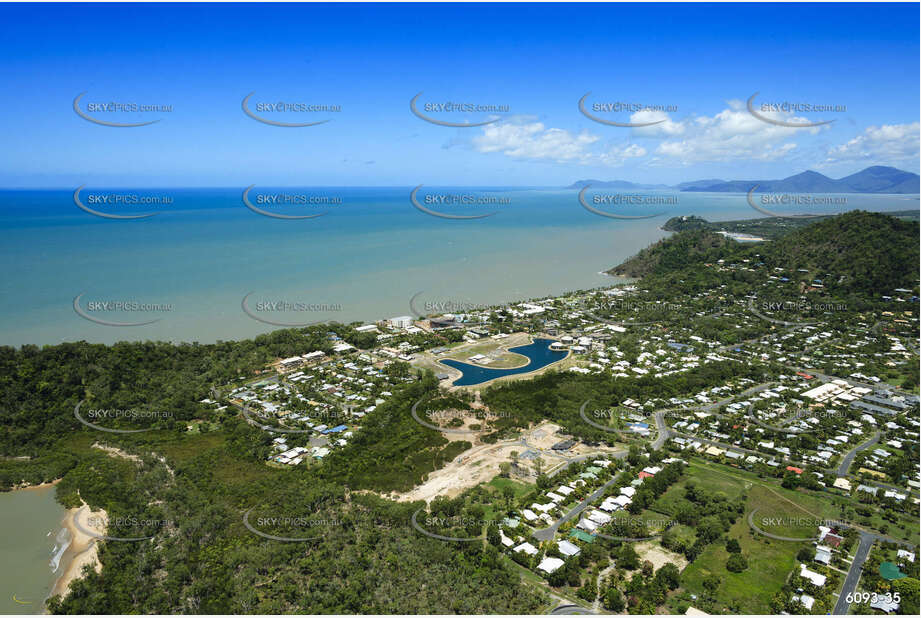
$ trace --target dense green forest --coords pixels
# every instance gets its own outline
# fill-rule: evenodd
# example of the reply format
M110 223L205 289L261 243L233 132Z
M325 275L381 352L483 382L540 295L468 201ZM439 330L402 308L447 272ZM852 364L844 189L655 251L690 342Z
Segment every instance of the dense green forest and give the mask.
M919 258L918 223L894 218L883 214L854 211L837 217L822 220L761 247L751 247L748 251L759 253L768 267L779 267L792 270L805 269L822 279L829 291L875 294L887 294L897 287L917 287ZM825 274L834 275L826 279Z
M274 470L256 462L242 461L230 442L215 433L206 441L185 439L164 450L171 467L151 458L138 465L101 454L90 456L66 475L58 488L65 498L78 488L84 501L106 509L110 521L120 518L159 523L155 528L118 528L118 535L133 538L155 534L154 539L140 542L107 542L101 545L102 574L89 573L65 601L54 600L49 604L53 613L388 613L474 613L479 612L534 613L543 603L537 594L520 586L518 573L486 545L456 547L415 533L408 521L417 505L387 501L370 495L355 494L300 470ZM303 542L282 542L257 536L244 527L242 514L252 508L259 516L305 520L311 523L290 536L316 539ZM286 532L266 524L255 524L271 535Z
M750 244L735 242L711 231L696 220L691 222L692 229L682 231L649 247L609 272L613 274L635 277L652 277L648 284L701 275L700 265L722 259L728 262L754 261L763 263L768 268L780 268L794 272L804 269L809 280L820 278L826 290L835 293L886 294L898 287L917 287L919 257L918 222L900 219L884 214L853 211L839 216L824 218L789 232L769 242Z
M703 218L694 215L671 217L661 228L666 231L678 232L688 230L707 230L715 232L721 231L748 234L767 239L776 239L795 230L812 225L819 221L833 218L838 215L826 215L803 218L779 217L766 217L754 219L723 221L710 222ZM919 217L919 210L898 211L886 212L885 215L901 219L918 221Z
M697 264L715 262L719 259L728 257L734 253L733 242L722 236L704 229L683 231L641 250L637 255L607 272L614 275L641 278L651 274L661 274L685 269Z
M85 503L106 510L109 520L147 522L108 533L123 538L155 537L150 541L101 543L102 572L75 584L71 595L48 605L54 613L534 613L544 606L540 594L519 584L519 572L488 545L458 548L416 533L408 521L417 506L349 492L349 488L408 489L468 445L448 442L436 432L419 426L408 414L408 405L437 382L433 377L396 388L392 399L367 418L355 444L320 465L283 470L266 466L262 454L271 436L234 416L221 418L221 430L202 434L186 432L186 420L217 414L197 402L208 396L211 386L256 373L274 358L330 347L325 327L280 331L246 341L208 345L173 345L165 343L121 343L111 346L80 343L0 349L0 416L0 485L3 489L61 478L56 495L68 507ZM287 543L261 538L244 528L242 517L246 510L284 518L314 518L318 495L328 498L318 541ZM82 399L104 408L167 410L169 415L146 424L147 432L111 435L85 427L74 417L74 408ZM142 459L139 463L105 453L93 444L119 448ZM134 429L136 421L119 419L107 425Z

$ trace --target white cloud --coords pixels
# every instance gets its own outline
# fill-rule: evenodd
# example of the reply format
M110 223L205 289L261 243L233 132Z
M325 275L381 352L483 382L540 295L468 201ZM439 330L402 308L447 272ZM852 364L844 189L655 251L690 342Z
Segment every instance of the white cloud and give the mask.
M647 150L636 144L630 144L625 147L613 147L599 155L598 159L600 163L611 166L619 166L629 159L640 158L647 155Z
M896 125L871 126L865 129L863 133L845 143L829 149L825 165L861 160L867 163L902 163L919 158L919 131L921 131L921 123L915 122Z
M679 122L680 129L667 123L635 130L649 136L661 136L665 138L654 152L669 163L692 164L702 162L731 161L740 159L764 161L775 160L787 156L797 148L796 143L788 140L798 133L816 134L825 127L789 128L770 124L756 118L748 112L744 103L737 100L728 101L729 107L713 116L698 116ZM774 114L779 119L804 123L805 119L796 118L791 115ZM671 138L676 135L682 135L680 139Z
M645 158L650 165L690 165L709 162L771 161L789 157L800 151L793 138L798 135L816 135L828 129L827 125L816 127L784 127L765 122L753 116L742 101L730 100L726 108L712 116L693 116L676 120L664 111L639 111L630 116L631 123L661 122L655 125L633 128L626 134L642 142L601 148L599 136L586 131L576 134L564 129L546 127L543 123L522 117L483 127L481 134L472 140L473 148L482 153L500 153L513 158L617 167L628 161ZM808 122L789 113L765 112L771 118L793 122ZM657 146L643 145L642 141L659 140Z
M671 119L667 113L663 111L640 111L631 115L630 122L636 124L658 122L658 124L645 127L638 127L633 130L636 135L645 136L678 135L683 134L686 129L685 124L679 121L677 122Z
M567 163L602 165L614 167L622 165L627 160L641 158L648 154L647 149L634 143L615 145L600 151L598 149L600 137L587 131L576 134L564 129L546 127L543 123L530 121L526 119L517 119L483 127L481 134L472 140L473 147L480 153L500 153L516 159L539 160Z
M542 122L528 122L526 123L498 123L483 127L482 134L473 139L473 144L476 150L483 153L491 153L500 152L512 158L556 161L561 162L588 162L593 156L588 147L598 141L599 137L590 134L584 131L576 135L566 130L557 128L546 128Z

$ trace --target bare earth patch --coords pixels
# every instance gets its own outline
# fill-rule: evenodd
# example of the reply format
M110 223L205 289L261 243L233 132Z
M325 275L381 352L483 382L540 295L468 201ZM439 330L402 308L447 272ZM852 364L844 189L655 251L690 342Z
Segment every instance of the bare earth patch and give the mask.
M507 444L485 445L475 446L463 452L444 467L429 474L425 482L406 493L390 495L396 500L407 502L422 500L428 502L437 496L455 497L467 489L489 481L500 472L499 463L510 461L510 453L517 450L520 454L524 447L517 443Z
M138 456L127 453L119 448L106 446L96 442L91 446L104 451L111 456L130 460L140 464L141 460Z
M686 558L682 555L663 548L654 541L647 541L638 543L634 547L641 561L649 560L653 565L656 571L667 563L675 564L681 572L689 563Z

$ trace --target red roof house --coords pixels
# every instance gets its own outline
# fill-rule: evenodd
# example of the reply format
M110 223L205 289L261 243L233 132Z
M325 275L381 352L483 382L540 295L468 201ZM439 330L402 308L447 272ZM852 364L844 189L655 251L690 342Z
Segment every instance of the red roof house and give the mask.
M824 536L823 543L833 548L837 548L841 544L844 539L840 535L829 533Z

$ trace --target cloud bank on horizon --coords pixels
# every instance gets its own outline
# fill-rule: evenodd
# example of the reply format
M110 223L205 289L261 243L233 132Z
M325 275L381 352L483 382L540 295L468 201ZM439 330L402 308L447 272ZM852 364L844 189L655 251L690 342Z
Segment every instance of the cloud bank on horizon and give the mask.
M919 166L919 134L921 127L918 121L892 125L869 126L844 143L829 145L820 143L815 138L828 129L828 125L797 128L768 124L751 115L741 100L729 100L726 108L711 116L692 116L677 118L667 113L642 111L631 114L628 121L635 124L660 123L629 129L627 140L607 146L600 133L586 130L576 133L564 128L546 126L535 120L515 119L482 127L481 134L470 140L474 150L482 154L501 153L509 158L620 167L631 161L637 165L686 166L698 163L790 160L794 152L801 165L822 169L832 168L839 164L884 165L912 170ZM790 123L809 123L808 119L791 113L767 112L768 117Z

